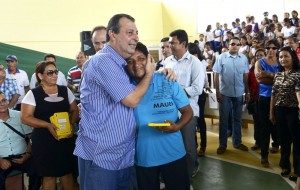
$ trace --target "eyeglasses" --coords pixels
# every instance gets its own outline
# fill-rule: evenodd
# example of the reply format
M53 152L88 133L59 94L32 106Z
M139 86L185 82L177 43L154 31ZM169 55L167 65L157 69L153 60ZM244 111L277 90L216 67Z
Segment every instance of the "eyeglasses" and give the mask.
M275 47L267 47L264 49L268 50L272 49L273 50L277 50L279 48Z
M228 45L235 46L240 46L242 44L236 43L232 43Z
M49 70L45 73L43 73L48 75L46 76L53 76L53 74L59 75L58 74L59 71L56 69L54 70Z

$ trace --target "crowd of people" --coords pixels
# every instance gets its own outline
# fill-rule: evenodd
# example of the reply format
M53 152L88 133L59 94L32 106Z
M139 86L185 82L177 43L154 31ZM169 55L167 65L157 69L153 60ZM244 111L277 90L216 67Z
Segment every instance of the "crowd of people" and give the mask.
M242 112L243 104L247 104L249 113L253 115L255 144L250 148L255 151L261 149L261 166L269 167L268 154L280 152L281 175L296 182L300 169L299 159L300 153L298 107L300 100L300 76L298 72L300 55L299 40L299 21L297 12L293 10L291 19L286 13L282 26L275 14L270 20L267 11L261 24L256 23L253 16L246 16L246 22L240 23L240 19L236 19L231 29L225 24L217 23L214 31L209 24L205 34L199 34L199 39L190 44L186 31L181 29L175 30L161 40L160 47L164 58L156 63L144 44L140 42L134 18L126 14L118 14L113 16L106 27L97 25L91 33L92 42L97 53L89 59L82 51L76 55L76 65L69 70L67 77L57 69L56 57L52 54L46 54L43 61L38 62L30 82L25 71L18 68L18 58L14 55L6 56L7 70L0 64L0 104L1 134L8 134L0 138L0 188L5 189L5 178L14 168L29 173L29 190L37 190L42 186L44 190L54 190L58 178L64 190L80 189L85 190L108 189L130 189L130 181L134 189L147 190L159 189L163 181L166 189L192 190L192 178L199 172L199 163L198 156L205 156L207 141L204 113L206 93L212 93L209 83L214 82L219 109L219 146L216 154L225 154L227 149L227 139L231 133L233 147L242 151L248 151L248 147L242 143ZM61 140L57 133L58 127L50 121L50 116L62 112L67 112L72 130L70 135ZM214 71L214 81L209 81L206 71ZM293 144L293 174L290 160L291 144ZM201 132L198 152L196 131ZM271 135L274 141L269 149ZM154 122L154 126L147 125Z

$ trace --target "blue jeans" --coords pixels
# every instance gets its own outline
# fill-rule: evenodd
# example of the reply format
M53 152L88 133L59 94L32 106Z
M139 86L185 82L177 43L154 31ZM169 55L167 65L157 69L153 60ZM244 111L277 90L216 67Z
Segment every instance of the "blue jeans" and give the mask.
M100 190L98 189L105 190L130 190L130 178L131 168L127 168L119 170L108 170L100 167L96 165L93 161L89 160L85 160L79 157L78 158L79 171L80 183L80 190Z
M227 136L228 122L229 114L232 110L233 123L232 134L233 146L235 147L240 145L241 143L241 138L242 118L243 96L237 97L230 97L223 95L222 96L222 103L219 104L219 116L220 120L219 125L219 142L221 147L227 147Z

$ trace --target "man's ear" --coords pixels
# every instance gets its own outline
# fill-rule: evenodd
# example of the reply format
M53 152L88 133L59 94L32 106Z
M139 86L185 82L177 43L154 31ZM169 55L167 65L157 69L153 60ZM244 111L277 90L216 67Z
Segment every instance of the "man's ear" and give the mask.
M111 39L115 39L115 33L111 30L109 30L108 34L110 38Z

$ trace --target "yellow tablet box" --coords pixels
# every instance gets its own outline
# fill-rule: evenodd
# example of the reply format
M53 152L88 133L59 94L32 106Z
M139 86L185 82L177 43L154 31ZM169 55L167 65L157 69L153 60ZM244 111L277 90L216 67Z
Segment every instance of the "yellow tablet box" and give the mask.
M63 138L65 138L71 134L71 127L69 119L69 116L67 112L58 112L51 116L50 119L51 123L58 127L58 129L56 131L59 140Z

